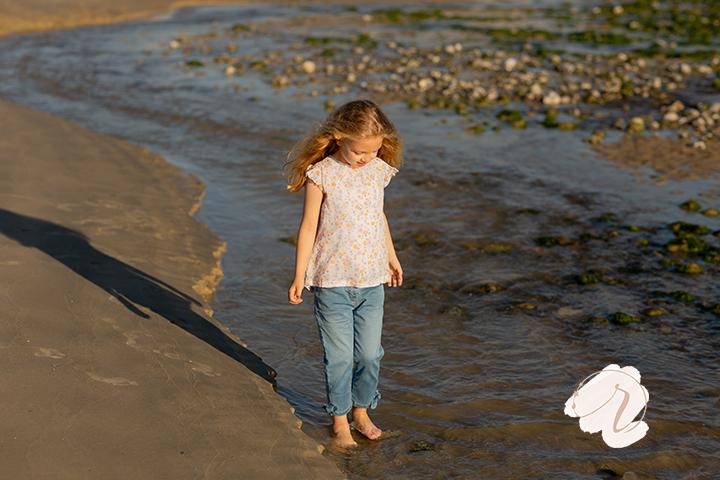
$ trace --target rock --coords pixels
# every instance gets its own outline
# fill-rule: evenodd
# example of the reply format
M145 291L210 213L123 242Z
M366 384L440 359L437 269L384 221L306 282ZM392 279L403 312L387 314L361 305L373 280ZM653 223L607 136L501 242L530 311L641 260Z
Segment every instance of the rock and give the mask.
M535 239L535 243L539 246L547 247L560 246L572 245L574 242L571 240L564 237L548 236L540 236Z
M682 209L689 212L695 212L701 209L701 207L699 203L695 200L689 200L687 201L682 203L678 206Z
M677 301L686 303L693 302L696 298L691 294L687 292L679 290L671 291L670 295L673 299Z
M418 81L418 87L420 91L425 91L431 88L434 84L433 78L429 78L425 77L427 78L423 78Z
M561 102L561 98L558 94L558 93L554 91L551 91L543 97L543 104L545 105L552 106L556 106L560 104Z
M630 122L630 123L627 128L627 131L637 133L644 131L645 127L644 121L642 117L633 117Z
M587 272L576 276L576 282L582 285L596 284L602 281L602 272L595 270L590 270Z
M681 237L687 234L696 235L706 235L711 232L707 226L690 223L682 221L676 221L667 225L668 228L674 232L676 236ZM689 208L696 208L693 204L694 200L682 203L680 207L684 209ZM697 209L701 208L698 205Z
M462 286L460 289L461 292L471 295L476 295L492 293L496 293L504 289L501 285L494 283L490 282L479 284Z
M702 273L703 271L702 267L698 264L694 262L691 262L687 264L679 264L676 268L678 272L689 274L693 275Z
M679 121L679 116L676 112L672 111L668 111L663 117L663 121L667 123L675 123Z
M272 85L276 87L283 87L289 84L289 79L287 76L283 75L278 75L272 79Z
M605 136L605 131L601 130L596 130L587 139L588 143L595 145L600 143L604 140Z
M625 325L636 322L638 322L641 320L637 317L623 312L616 312L608 316L608 320L613 323L619 325Z
M311 74L315 72L316 66L315 62L314 62L310 60L305 60L301 65L302 70L306 73Z
M548 128L557 128L559 124L558 125L557 118L557 111L554 109L548 109L546 112L545 117L542 123L542 125Z
M410 445L409 450L411 453L423 451L432 451L436 448L434 444L427 442L423 440L418 441L414 442Z
M671 104L668 108L668 111L673 112L677 112L681 111L685 108L684 104L681 101L677 100Z
M517 59L511 57L506 59L504 63L504 67L505 71L509 72L513 70L517 65L518 63Z
M708 208L703 211L703 215L710 217L717 217L719 214L720 216L720 212L718 209L714 208Z
M670 252L674 253L679 252L698 254L702 252L708 248L708 244L700 239L691 235L681 237L670 241L665 244L665 249Z
M466 313L466 309L464 307L457 305L451 305L451 306L444 308L441 313L443 314L458 315L463 315Z

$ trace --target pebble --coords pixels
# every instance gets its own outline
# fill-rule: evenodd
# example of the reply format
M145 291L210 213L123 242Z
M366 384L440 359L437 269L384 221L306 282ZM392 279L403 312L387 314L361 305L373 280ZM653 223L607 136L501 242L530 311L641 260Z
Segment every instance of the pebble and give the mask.
M307 60L303 62L301 66L303 71L306 73L311 74L315 72L316 66L315 62L314 62L310 60Z

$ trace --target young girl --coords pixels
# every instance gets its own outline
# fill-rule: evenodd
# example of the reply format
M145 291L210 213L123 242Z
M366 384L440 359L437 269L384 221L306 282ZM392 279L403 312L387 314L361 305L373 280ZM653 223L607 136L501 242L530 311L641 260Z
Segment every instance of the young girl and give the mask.
M350 101L335 109L322 124L295 147L288 156L291 167L288 189L295 192L305 186L303 215L297 238L295 277L288 291L290 304L300 304L304 287L314 294L314 314L323 348L327 403L323 407L332 416L334 440L341 447L357 447L350 431L350 425L370 440L379 439L382 432L370 419L366 410L375 408L381 396L377 389L380 361L384 354L381 342L384 301L384 284L395 287L402 286L402 269L396 254L384 210L384 189L398 170L400 163L401 141L394 126L374 102L367 100ZM352 423L348 422L347 413L352 414Z

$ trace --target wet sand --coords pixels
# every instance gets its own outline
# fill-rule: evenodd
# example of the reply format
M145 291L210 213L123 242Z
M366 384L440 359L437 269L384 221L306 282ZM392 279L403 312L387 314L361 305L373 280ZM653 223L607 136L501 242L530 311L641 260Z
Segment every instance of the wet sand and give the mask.
M592 145L593 149L622 168L628 169L637 175L638 181L643 181L645 172L641 169L650 168L654 171L651 177L655 184L661 185L670 180L688 180L710 178L716 175L720 175L720 145L713 143L705 150L701 150L688 147L676 139L667 138L658 136L641 136L630 134L625 134L615 143Z
M322 456L322 448L299 429L301 423L286 400L274 391L274 371L213 317L206 305L222 276L220 262L226 244L192 216L199 208L204 191L202 183L147 150L89 130L55 116L0 100L0 255L3 314L0 356L5 367L1 372L4 434L0 442L0 477L9 478L345 478L333 462ZM40 1L0 3L0 34L135 18L180 4L164 1L111 3L96 1L73 1L73 8Z

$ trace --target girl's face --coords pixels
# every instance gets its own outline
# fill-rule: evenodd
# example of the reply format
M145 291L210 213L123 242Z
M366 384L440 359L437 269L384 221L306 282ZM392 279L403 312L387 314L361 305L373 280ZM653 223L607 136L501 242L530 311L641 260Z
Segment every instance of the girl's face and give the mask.
M366 137L361 139L355 139L345 136L337 141L339 148L338 152L339 160L343 161L348 164L353 168L358 168L363 166L376 157L378 152L382 145L383 137L381 136Z

